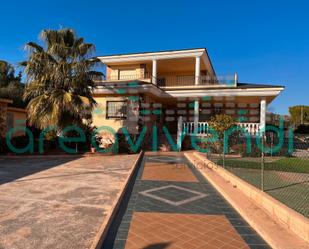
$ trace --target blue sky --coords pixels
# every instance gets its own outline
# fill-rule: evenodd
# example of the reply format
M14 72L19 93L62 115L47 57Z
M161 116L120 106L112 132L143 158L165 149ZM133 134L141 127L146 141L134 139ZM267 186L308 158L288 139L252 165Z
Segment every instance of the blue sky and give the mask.
M87 41L96 44L97 55L131 52L176 49L195 47L206 47L212 60L215 69L218 75L238 73L240 82L263 83L277 84L286 86L285 91L271 104L271 109L278 113L287 113L289 106L299 104L309 105L309 86L307 78L309 71L309 2L304 0L284 1L249 1L245 0L207 1L109 1L57 1L18 1L12 0L1 3L1 11L0 20L2 24L0 42L0 58L15 64L25 58L26 54L23 50L23 45L29 41L38 41L38 34L43 29L56 29L62 27L74 28L79 36L83 36Z

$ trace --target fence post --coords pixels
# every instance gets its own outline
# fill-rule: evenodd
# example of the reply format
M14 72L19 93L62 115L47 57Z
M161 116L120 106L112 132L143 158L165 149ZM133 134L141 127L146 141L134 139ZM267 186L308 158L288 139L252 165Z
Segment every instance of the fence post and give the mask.
M261 144L262 144L261 159L261 190L264 191L264 168L265 164L264 151L264 132L260 133L262 134L261 139L262 139Z
M223 137L223 168L225 168L225 145L226 147L225 141L226 143L225 138L225 132L224 130Z

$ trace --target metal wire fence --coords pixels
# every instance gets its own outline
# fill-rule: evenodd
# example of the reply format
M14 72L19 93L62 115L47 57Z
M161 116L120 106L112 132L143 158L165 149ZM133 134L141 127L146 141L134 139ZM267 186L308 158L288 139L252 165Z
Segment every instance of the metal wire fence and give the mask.
M305 216L309 218L309 139L307 138L285 136L284 138L276 137L273 133L269 133L264 136L251 137L249 139L238 133L229 139L221 139L215 147L208 152L208 158L247 182L264 191L276 199Z

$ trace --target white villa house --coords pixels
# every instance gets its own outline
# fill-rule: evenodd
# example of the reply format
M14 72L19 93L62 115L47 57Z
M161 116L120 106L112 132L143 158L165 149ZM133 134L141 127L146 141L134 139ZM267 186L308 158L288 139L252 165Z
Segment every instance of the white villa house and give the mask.
M94 95L98 105L93 115L93 124L98 127L103 126L108 126L120 133L123 128L127 129L130 134L139 134L141 127L147 127L150 132L155 126L160 131L164 125L172 135L184 130L189 135L207 135L209 118L217 114L227 114L238 120L238 125L244 128L252 135L257 134L265 125L266 107L284 90L284 86L274 85L243 83L238 82L237 74L230 76L217 76L205 48L192 49L124 54L104 56L99 56L100 61L106 66L106 75L103 81L98 82Z

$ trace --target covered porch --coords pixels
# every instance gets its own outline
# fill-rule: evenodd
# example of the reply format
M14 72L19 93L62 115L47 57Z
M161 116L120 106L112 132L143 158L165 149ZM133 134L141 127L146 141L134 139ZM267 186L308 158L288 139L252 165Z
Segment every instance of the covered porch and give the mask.
M261 128L265 126L266 114L266 109L267 103L271 101L265 97L227 97L218 97L212 97L190 98L185 103L177 102L177 133L183 132L188 135L197 135L201 136L209 134L209 120L216 115L225 114L231 116L236 121L238 126L242 128L251 135L254 136L260 132ZM186 106L187 110L183 110L184 106Z
M166 91L170 95L177 99L177 104L175 108L177 111L177 136L179 139L181 132L182 134L203 136L209 133L209 122L213 116L220 114L225 114L231 116L237 123L240 127L245 129L250 135L255 136L262 130L264 130L266 121L266 109L268 104L272 102L275 97L284 89L281 86L238 83L236 87L208 89L207 90L202 87L199 87L195 89L186 89Z
M237 126L241 128L251 136L254 137L258 135L261 131L265 129L266 118L267 98L265 97L237 97L206 97L192 99L189 105L189 111L177 117L177 140L178 148L181 149L182 135L197 136L206 136L210 134L210 126L209 122L213 116L223 114L231 116L236 122ZM182 105L178 103L178 107ZM178 113L182 112L178 109ZM269 103L270 99L268 99Z

